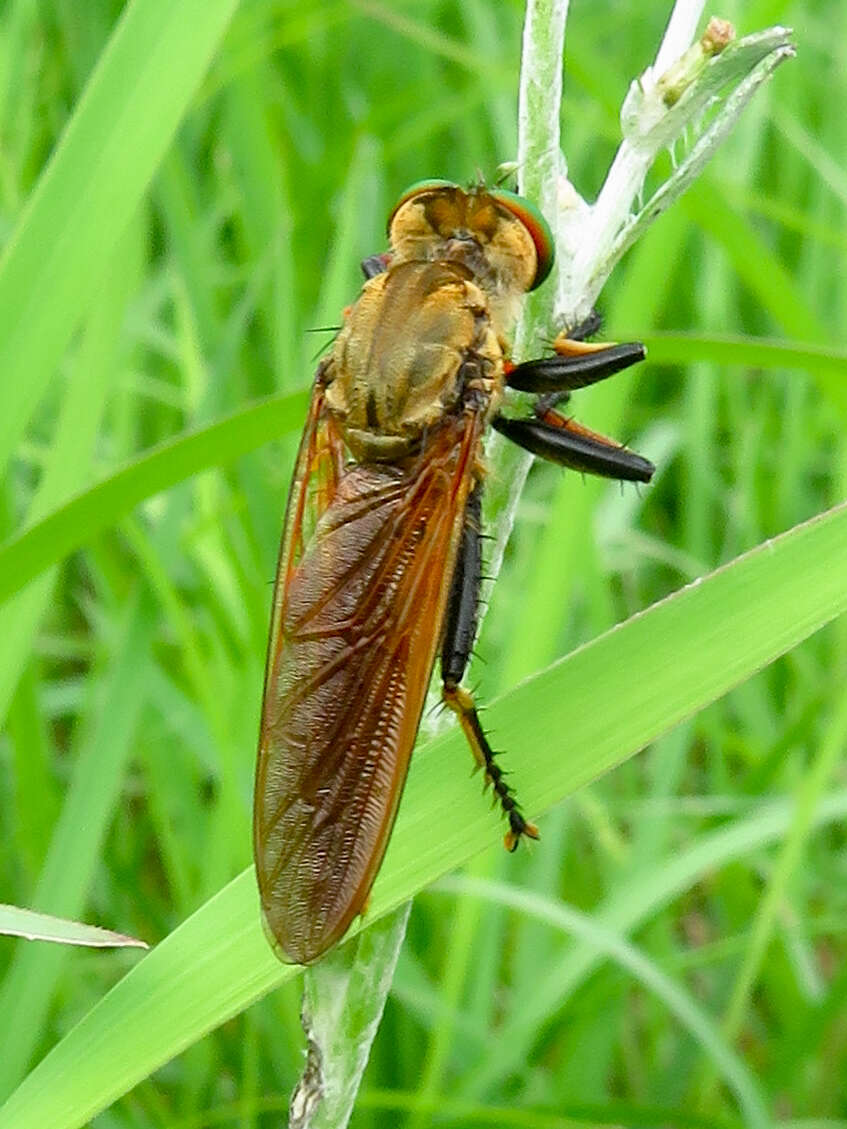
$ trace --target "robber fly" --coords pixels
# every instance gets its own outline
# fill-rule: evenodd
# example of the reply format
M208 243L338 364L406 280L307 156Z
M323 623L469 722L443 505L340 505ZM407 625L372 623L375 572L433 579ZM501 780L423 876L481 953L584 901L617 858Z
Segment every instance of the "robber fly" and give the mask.
M366 280L316 378L291 486L278 567L267 664L255 791L254 846L263 917L283 960L310 963L337 942L364 907L390 838L438 649L444 702L455 714L509 824L504 844L513 851L522 837L538 838L495 761L469 691L461 685L474 639L481 574L481 497L485 476L482 443L488 425L535 454L567 467L612 478L648 482L654 469L646 459L579 425L556 409L571 390L592 384L644 358L641 344L597 345L561 335L551 357L513 366L506 341L522 295L542 283L553 264L553 244L547 223L529 201L502 189L432 180L413 184L388 218L389 253L362 262ZM506 386L539 394L532 417L516 419L500 414Z

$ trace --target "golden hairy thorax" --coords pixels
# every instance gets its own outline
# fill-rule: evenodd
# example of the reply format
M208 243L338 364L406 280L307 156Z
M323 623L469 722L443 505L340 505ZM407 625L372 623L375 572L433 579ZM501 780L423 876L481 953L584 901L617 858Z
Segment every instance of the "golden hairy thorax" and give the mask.
M367 282L345 321L324 374L327 406L341 429L350 451L358 461L390 461L415 451L424 436L448 413L457 410L468 388L480 393L486 420L497 407L503 390L504 336L513 319L518 299L530 287L537 265L535 246L524 225L482 188L468 192L450 187L412 197L398 207L390 222L391 266Z
M493 410L501 397L503 381L503 352L492 324L486 294L472 281L469 270L454 262L402 262L367 282L337 339L328 371L326 401L354 457L361 461L398 459L414 451L427 431L433 429L446 414L458 409L464 390L476 387Z

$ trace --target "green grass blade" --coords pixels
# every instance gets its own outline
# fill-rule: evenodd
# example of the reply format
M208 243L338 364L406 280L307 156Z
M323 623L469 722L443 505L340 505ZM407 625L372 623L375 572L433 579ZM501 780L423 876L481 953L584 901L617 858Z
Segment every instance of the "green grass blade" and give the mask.
M656 864L630 876L622 887L607 897L594 912L594 919L618 934L628 934L642 926L676 898L706 876L759 849L783 839L796 817L795 807L789 800L778 800L703 835L671 858L661 854ZM521 1008L514 1011L503 1024L497 1044L477 1069L468 1074L460 1091L464 1097L479 1097L492 1084L531 1057L532 1047L552 1013L562 1008L601 963L603 957L592 944L577 940L554 965L544 970L533 990L522 998ZM847 815L847 792L839 791L822 802L815 813L815 828L844 820Z
M149 669L151 625L150 600L137 596L131 599L118 627L114 656L94 724L82 734L71 783L33 899L34 906L68 917L78 917L87 898L92 877L95 873L103 840L118 801L135 730L145 698L144 686ZM7 1094L17 1084L31 1057L67 952L62 946L40 947L20 947L0 987L0 1016L27 1015L29 1022L14 1039L6 1039L0 1066L0 1094Z
M754 368L802 369L810 373L823 391L847 415L847 349L799 342L731 335L718 335L703 333L651 333L644 337L650 362L656 364L685 364L709 362L724 366L737 365Z
M0 602L4 601L49 567L92 540L97 533L113 525L141 502L203 470L227 464L268 441L299 429L305 414L307 394L302 392L281 396L274 396L231 414L224 419L173 440L161 444L81 493L0 547Z
M689 216L722 245L739 277L756 297L761 305L789 335L811 341L824 341L826 334L819 316L796 281L755 230L727 204L714 184L705 177L691 188L680 203Z
M745 1012L762 966L767 949L777 930L780 912L789 900L792 880L796 880L803 859L808 850L815 815L842 760L847 742L847 699L844 699L829 725L821 745L798 791L796 816L773 869L767 889L762 898L752 925L749 943L736 978L721 1028L728 1039L737 1041L742 1027ZM704 1084L701 1093L709 1094L712 1079Z
M767 1129L770 1123L763 1094L755 1078L724 1037L719 1028L689 992L673 981L639 949L591 916L528 891L516 890L503 883L461 878L449 882L445 888L460 894L487 899L512 908L571 934L618 964L657 996L696 1039L720 1074L721 1080L735 1092L747 1125Z
M125 10L0 260L0 371L4 376L0 393L0 474L16 447L76 327L94 295L111 252L132 215L203 76L236 7L238 0L134 0Z
M144 941L103 928L18 907L0 904L0 934L20 937L25 939L88 947L148 947Z
M68 367L69 381L45 456L41 478L27 508L28 519L36 523L61 505L88 480L108 402L108 390L123 359L120 330L126 311L128 296L138 276L139 254L136 225L132 224L127 230L111 258L104 282L91 306L79 344ZM27 662L38 627L50 605L55 577L48 571L2 609L4 631L0 639L0 719L4 719L16 685ZM0 564L0 578L5 569Z
M626 622L525 682L493 704L487 717L500 742L527 758L516 782L529 815L539 814L711 702L847 610L847 508L845 504L760 547ZM127 975L34 1070L0 1111L0 1129L60 1129L81 1124L185 1047L296 972L277 964L262 934L252 873L246 871L200 909ZM492 842L500 834L499 817L480 802L477 783L455 768L467 755L455 730L427 744L416 756L386 862L374 888L370 912L375 919ZM462 820L443 821L444 810L463 812Z

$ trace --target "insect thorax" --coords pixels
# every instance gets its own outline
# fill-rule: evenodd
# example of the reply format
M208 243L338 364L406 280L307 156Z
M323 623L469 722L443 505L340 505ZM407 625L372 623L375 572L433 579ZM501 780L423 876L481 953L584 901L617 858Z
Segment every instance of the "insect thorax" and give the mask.
M326 374L328 407L339 424L354 457L361 461L390 461L415 451L423 436L449 414L463 411L473 389L474 410L493 411L502 392L503 354L491 321L487 296L474 282L469 271L458 263L420 261L400 263L366 283L338 338Z

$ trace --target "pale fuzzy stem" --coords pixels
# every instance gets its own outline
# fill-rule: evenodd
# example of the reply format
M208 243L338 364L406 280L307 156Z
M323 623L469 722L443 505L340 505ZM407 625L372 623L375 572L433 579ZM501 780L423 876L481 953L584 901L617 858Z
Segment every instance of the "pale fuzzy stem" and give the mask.
M411 902L305 972L303 1021L309 1044L307 1063L291 1102L290 1129L340 1129L347 1124L390 984ZM559 113L561 101L563 46L568 0L529 0L525 22L519 112L520 185L527 196L538 201L549 217L557 214L557 186L564 171L559 148ZM532 305L528 302L522 323L522 341L537 342L543 318L549 318L549 309L540 303L535 305L535 320L531 320ZM512 445L505 455L519 464L509 487L514 506L519 494L518 477L521 485L532 460ZM342 1023L339 1000L346 1015L351 1008L362 1021Z
M692 147L677 167L672 178L659 188L639 212L620 231L610 247L608 257L615 263L638 240L646 229L698 176L716 148L732 128L737 117L759 88L782 62L795 54L791 45L780 45L756 64L754 69L726 99L725 112L717 116ZM598 292L605 280L603 262L596 266L595 276L588 280L587 293Z
M706 61L694 54L688 76L684 65L677 76L681 91L671 106L666 104L667 90L661 87L668 68L650 67L630 88L621 113L624 136L595 205L580 218L581 239L570 274L561 276L555 303L555 316L567 323L580 320L588 313L618 259L655 218L687 189L733 128L751 97L781 62L795 54L787 29L776 27L730 44L719 55ZM713 119L681 163L646 205L633 212L648 172L659 153L683 139L688 129L696 130L710 104L719 105ZM658 57L662 58L672 29L670 25ZM724 99L722 93L727 86L735 87Z
M567 161L560 148L560 122L565 31L568 8L567 0L528 0L524 26L519 109L518 171L520 192L539 205L550 223L557 252L557 264L546 292L528 297L515 333L514 358L521 361L538 352L540 344L553 337L555 325L574 324L589 312L593 300L585 302L585 270L594 271L595 259L582 263L581 252L604 234L610 243L629 213L635 193L608 192L601 206L607 213L605 218L587 205L567 179ZM533 460L531 456L494 434L487 448L494 469L488 485L488 511L496 516L493 525L493 542L487 569L490 576L498 575L525 481ZM693 39L705 0L676 0L654 65L663 69L685 51ZM549 294L551 286L556 295L551 312ZM586 236L589 222L596 234Z
M553 280L569 256L561 254L562 234L559 229L560 191L567 183L567 166L560 148L560 116L562 92L563 59L568 0L528 0L523 35L518 117L518 180L521 193L538 204L550 223L557 251L557 264L553 273ZM493 540L486 571L493 577L499 573L506 542L511 531L520 495L533 458L493 432L487 444L487 452L494 469L486 488L486 511L496 515L493 527ZM550 320L549 300L542 294L528 296L516 330L513 353L516 360L527 359L549 334Z
M705 4L705 0L678 0L671 14L664 36L653 65L653 71L658 77L689 48L694 39Z
M615 235L630 213L633 202L655 157L655 153L637 152L624 140L617 153L597 201L593 207L584 206L573 216L572 229L575 237L563 251L569 255L570 263L569 270L560 274L554 305L556 320L568 323L578 322L588 314L599 290L589 298L585 283L596 274L594 266L602 258L601 249L610 247ZM706 0L676 0L653 65L641 79L652 83L652 75L659 76L687 50L693 41Z
M782 28L780 42L768 42L756 57L736 53L736 66L746 66L746 73L735 76L737 88L713 124L641 215L630 214L657 151L671 144L701 113L710 94L708 73L692 80L692 88L666 113L658 96L648 105L636 105L625 125L626 135L595 206L590 209L567 181L567 165L560 150L559 123L567 0L528 0L523 42L519 113L518 172L521 192L541 206L555 235L558 264L553 277L556 299L551 311L550 286L528 299L515 334L514 355L518 361L536 353L560 323L573 324L589 308L637 225L639 232L653 217L650 206L670 203L697 174L760 83L791 51ZM310 1040L310 1058L292 1102L290 1124L298 1129L342 1129L347 1124L391 980L410 907L405 906L306 972L304 1023ZM495 536L488 573L496 576L532 457L495 435L488 448L493 470L486 487ZM701 0L677 0L655 63L634 89L655 92L654 74L660 77L690 44L703 6ZM632 110L633 90L623 112ZM734 78L728 66L726 83Z
M307 1060L289 1107L289 1129L343 1129L348 1123L392 982L412 903L408 902L341 947L334 949L316 965L304 971L302 1022L307 1039Z
M552 222L551 228L555 239L558 207L558 181L567 171L561 151L559 118L562 94L562 63L568 0L539 0L528 3L523 33L518 115L518 173L520 192L535 202Z
M521 191L541 205L554 233L558 262L550 285L528 299L515 333L514 357L519 361L539 352L561 327L578 324L589 312L618 259L652 221L688 187L734 125L753 94L780 63L793 54L787 29L777 27L729 45L714 57L688 51L703 10L704 0L676 0L654 64L632 85L620 114L624 137L595 204L590 207L567 180L565 157L558 151L561 77L557 69L562 50L567 5L530 0L527 6L521 79L519 170ZM495 435L487 447L493 469L487 486L494 543L487 572L494 577L498 573L518 502L532 459ZM719 104L714 118L688 154L646 206L634 212L648 172L658 154L696 130L709 105ZM674 67L673 76L679 87L671 101L661 79ZM549 294L552 285L554 296L551 310ZM721 101L726 87L733 91ZM550 20L545 36L544 19Z

